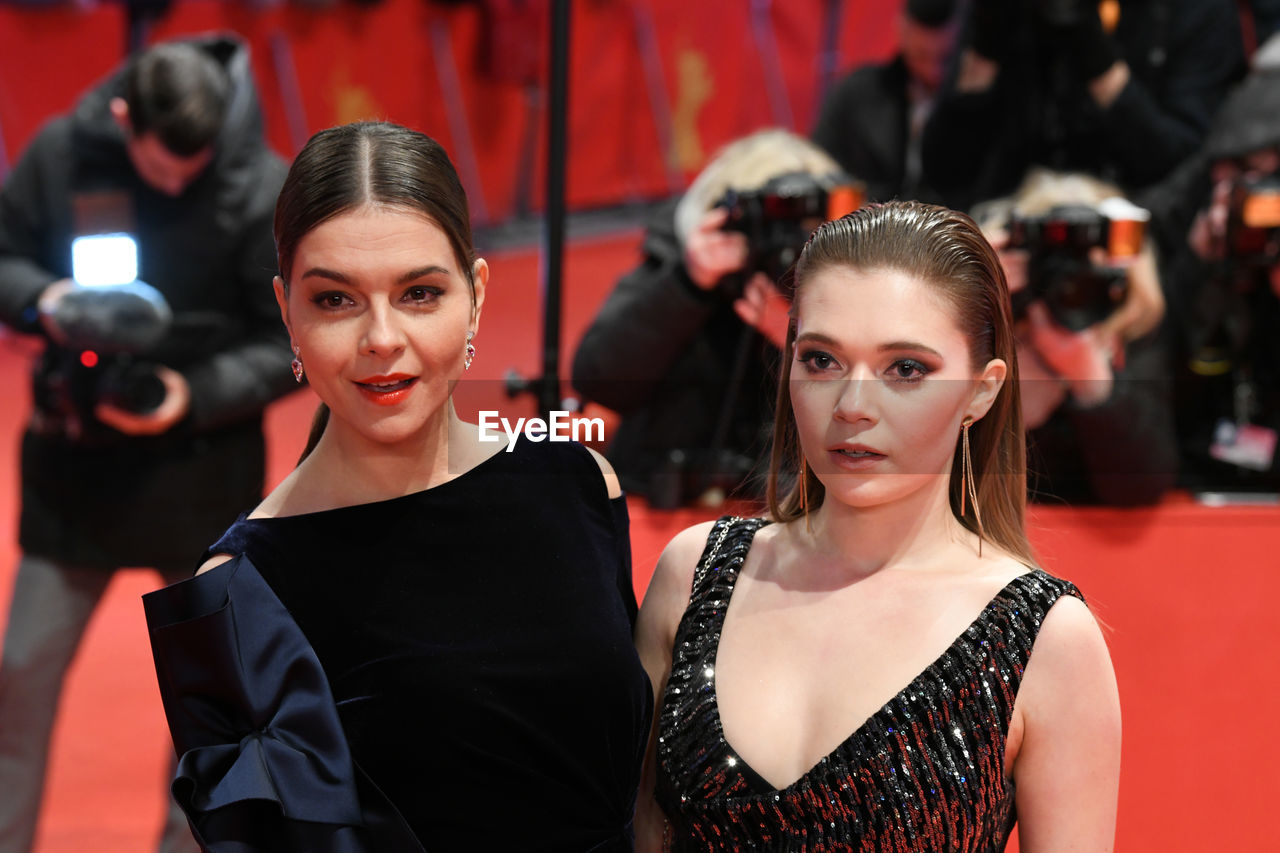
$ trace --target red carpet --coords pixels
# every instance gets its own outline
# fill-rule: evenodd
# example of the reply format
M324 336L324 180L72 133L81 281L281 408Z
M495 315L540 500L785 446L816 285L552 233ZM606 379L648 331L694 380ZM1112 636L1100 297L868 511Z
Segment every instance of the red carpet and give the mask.
M1280 742L1272 727L1280 711L1280 635L1270 614L1280 593L1280 509L1203 508L1178 495L1156 508L1141 511L1039 509L1033 513L1033 539L1047 568L1078 583L1106 624L1119 681L1125 722L1118 851L1246 851L1280 849L1280 828L1270 810L1280 786L1270 775L1280 763ZM120 572L90 627L68 683L57 725L49 788L36 853L131 853L152 850L160 820L167 741L138 597L157 581L149 571ZM464 416L482 406L517 415L532 411L532 403L511 404L496 385L509 366L531 373L539 346L536 254L522 252L490 255L493 275L473 369L458 394ZM16 554L16 445L27 402L26 361L18 341L0 338L0 430L11 463L0 471L0 608L6 613ZM575 244L568 258L564 341L574 343L610 285L636 259L636 234ZM633 501L633 549L637 588L642 593L657 556L671 534L709 515L700 511L657 512ZM272 481L286 473L301 447L313 402L308 391L279 402L269 412Z

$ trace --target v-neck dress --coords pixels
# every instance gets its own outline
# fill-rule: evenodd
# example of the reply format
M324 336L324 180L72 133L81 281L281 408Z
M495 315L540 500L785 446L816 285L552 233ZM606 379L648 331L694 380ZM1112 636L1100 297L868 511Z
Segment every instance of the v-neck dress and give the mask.
M695 572L691 600L676 634L672 670L659 712L657 798L669 820L668 849L676 851L1002 851L1015 823L1014 790L1003 771L1005 744L1017 691L1040 625L1052 605L1064 595L1084 598L1073 585L1037 569L1017 577L1001 590L944 653L796 782L777 790L738 756L725 738L717 704L714 673L721 632L736 580L757 531L769 522L761 519L722 518L715 524Z

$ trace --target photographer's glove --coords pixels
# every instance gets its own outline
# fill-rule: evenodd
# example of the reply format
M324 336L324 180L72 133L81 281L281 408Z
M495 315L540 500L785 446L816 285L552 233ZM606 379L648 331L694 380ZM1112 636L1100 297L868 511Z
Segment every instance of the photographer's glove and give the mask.
M1046 26L1054 47L1070 58L1083 80L1090 81L1105 73L1120 58L1110 38L1104 30L1099 14L1097 0L1037 0L1041 19Z

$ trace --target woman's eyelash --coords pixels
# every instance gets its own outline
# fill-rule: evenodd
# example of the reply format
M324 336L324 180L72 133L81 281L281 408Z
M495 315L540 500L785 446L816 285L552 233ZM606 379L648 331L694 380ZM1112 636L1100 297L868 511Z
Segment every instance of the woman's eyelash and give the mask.
M835 361L833 357L827 353L819 350L811 350L801 354L798 359L807 369L817 371L825 370L832 365Z
M894 362L890 368L890 372L896 372L897 374L894 378L899 381L906 382L916 382L923 378L931 372L929 368L920 362L913 359L901 359ZM903 375L902 371L904 368L911 371L911 375Z
M339 308L347 301L348 297L344 294L334 291L330 291L317 294L312 299L313 303L322 308Z
M441 296L445 292L441 288L424 285L416 285L407 289L405 295L414 301L423 302L433 301Z

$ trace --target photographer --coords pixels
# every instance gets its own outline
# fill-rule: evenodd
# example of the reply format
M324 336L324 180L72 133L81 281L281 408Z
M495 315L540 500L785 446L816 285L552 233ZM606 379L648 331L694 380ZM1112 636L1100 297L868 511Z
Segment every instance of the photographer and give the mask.
M21 447L21 550L0 672L0 852L29 851L37 819L50 734L60 690L85 625L117 567L155 567L168 583L189 575L198 556L236 514L259 501L264 477L263 408L292 385L289 350L269 284L276 265L270 219L285 167L266 147L246 48L237 38L210 37L150 47L85 95L70 114L53 119L37 134L0 192L0 319L17 331L42 336L46 344L33 372L34 405ZM103 231L126 232L137 241L138 274L173 318L164 337L135 351L78 339L82 325L70 309L96 297L94 289L71 281L73 239ZM172 808L161 849L191 849L194 845L181 813ZM108 337L134 337L137 316L97 316Z
M1123 200L1118 190L1087 176L1034 170L1011 199L981 205L975 213L1000 253L1014 301L1023 417L1028 430L1028 467L1033 498L1125 506L1154 503L1176 480L1177 453L1167 352L1159 332L1165 306L1151 241L1134 237L1146 213Z
M855 175L866 184L867 201L886 201L897 198L943 203L947 201L923 180L920 149L923 130L939 91L955 46L958 26L955 0L907 0L898 16L898 53L887 63L862 65L835 83L824 96L812 134L813 141L828 151L849 174Z
M1243 44L1235 5L1227 0L1081 0L974 0L967 39L953 84L940 96L924 132L921 161L926 179L956 203L968 207L975 201L1008 195L1032 165L1095 174L1133 193L1160 180L1197 150L1230 83L1243 72Z
M1280 35L1274 36L1254 54L1252 72L1226 99L1202 152L1154 191L1145 202L1163 214L1158 221L1163 242L1170 248L1170 301L1177 334L1178 418L1184 458L1184 485L1202 490L1280 491L1280 460L1276 451L1280 429L1280 312Z
M826 190L847 181L831 158L807 140L782 130L762 130L729 144L703 169L680 200L657 211L645 235L642 263L618 282L582 339L573 361L572 384L585 396L623 415L607 452L627 491L648 496L656 506L675 506L701 497L712 503L747 480L756 460L764 458L773 396L772 377L786 328L788 304L774 285L801 247L809 231L827 217L825 212L807 221L773 220L758 215L764 198L799 200L826 199ZM741 229L767 232L750 238Z

